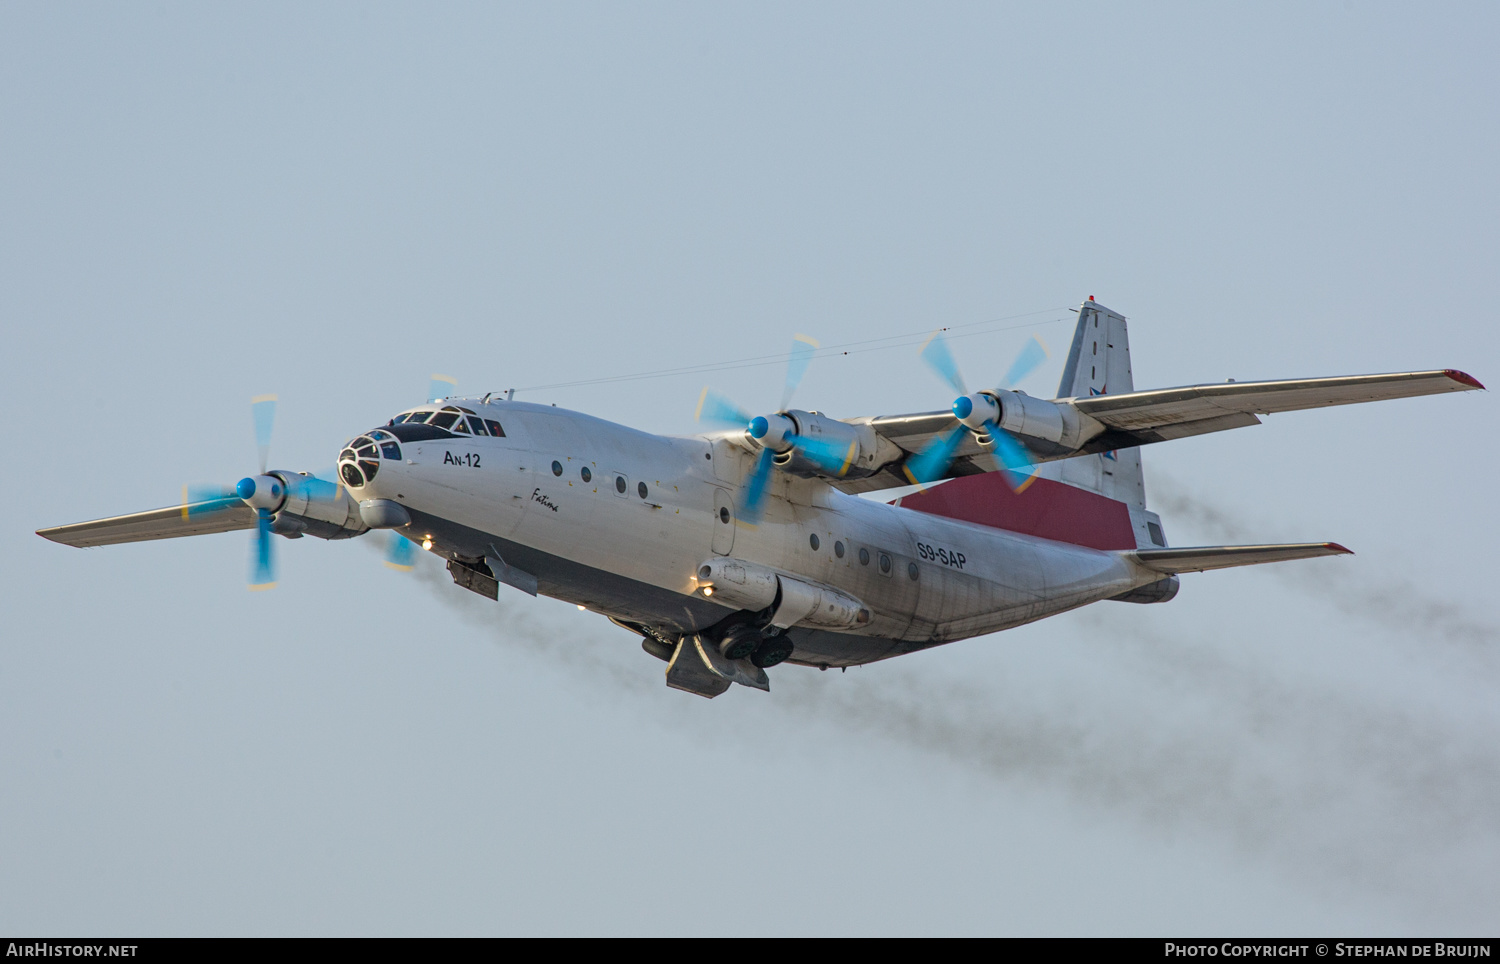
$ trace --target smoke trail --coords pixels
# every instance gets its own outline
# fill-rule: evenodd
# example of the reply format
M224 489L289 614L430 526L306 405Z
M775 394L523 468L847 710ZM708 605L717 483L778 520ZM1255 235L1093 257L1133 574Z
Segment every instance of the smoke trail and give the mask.
M1381 893L1425 914L1483 914L1500 904L1500 888L1488 870L1500 856L1500 755L1493 732L1473 732L1335 691L1297 685L1257 667L1224 660L1202 645L1124 630L1091 644L1129 686L1114 699L1072 699L1064 706L1038 704L1024 679L938 682L887 664L827 680L808 674L778 674L772 686L789 695L787 706L850 731L934 751L1011 785L1058 789L1090 809L1130 815L1161 832L1193 827L1227 836L1244 853L1327 885Z
M1334 566L1272 567L1270 573L1287 585L1330 604L1344 614L1369 620L1418 640L1440 639L1492 671L1500 667L1500 628L1476 620L1459 605L1432 596L1412 581L1388 578L1372 583L1366 573L1355 573L1346 568ZM1252 527L1193 497L1184 487L1169 479L1161 479L1153 485L1165 516L1188 520L1191 524L1227 542L1256 541L1246 531Z
M1223 656L1210 640L1189 641L1140 630L1102 613L1090 619L1091 631L1069 645L1088 648L1091 663L1107 666L1114 685L1102 692L1094 681L1078 680L1062 701L1039 699L1035 680L1022 673L991 674L980 683L932 678L917 658L868 667L849 674L825 674L788 666L774 671L771 698L735 688L713 707L727 715L796 716L834 730L829 739L886 742L938 753L965 769L1017 788L1058 791L1088 810L1127 816L1160 834L1194 829L1229 839L1244 855L1343 896L1351 890L1397 900L1406 911L1451 925L1455 914L1482 921L1500 904L1500 884L1488 869L1500 861L1500 736L1485 718L1460 726L1366 696L1278 675L1270 664ZM453 586L446 573L423 557L415 574L424 587L505 643L560 663L576 678L603 681L641 696L665 694L654 660L621 649L597 624L564 633L528 615L523 598L490 601ZM637 705L675 724L697 708L694 697L673 693ZM690 729L701 740L735 739L736 727Z
M508 597L516 592L502 586L500 600L494 601L458 587L433 557L419 552L413 574L417 581L437 598L454 609L470 624L496 634L508 645L517 645L532 654L555 660L571 671L605 679L639 692L651 689L649 675L632 671L623 661L609 659L618 647L598 645L594 624L582 632L575 631L570 635L531 616Z

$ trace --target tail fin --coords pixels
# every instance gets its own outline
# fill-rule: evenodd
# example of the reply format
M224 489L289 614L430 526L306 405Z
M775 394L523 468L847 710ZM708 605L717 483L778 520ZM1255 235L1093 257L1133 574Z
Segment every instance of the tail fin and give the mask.
M1091 296L1079 309L1079 317L1058 390L1058 398L1127 393L1134 390L1126 321L1123 316L1095 302ZM1140 449L1131 448L1044 464L1041 468L1043 476L1125 503L1132 511L1132 517L1145 515L1146 504ZM1144 518L1132 518L1143 536L1148 535ZM1159 537L1159 520L1150 514L1158 532L1148 534ZM1143 539L1142 544L1159 543L1156 539Z
M1036 468L1037 482L1014 494L998 472L957 478L929 490L898 499L896 504L937 515L1100 549L1154 549L1168 545L1158 515L1147 510L1139 448L1127 449L1046 462ZM1090 299L1079 308L1079 318L1058 393L1062 398L1134 391L1125 318Z

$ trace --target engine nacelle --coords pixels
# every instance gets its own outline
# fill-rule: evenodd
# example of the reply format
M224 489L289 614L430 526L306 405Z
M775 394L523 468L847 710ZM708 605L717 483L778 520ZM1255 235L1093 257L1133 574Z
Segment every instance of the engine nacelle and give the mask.
M988 394L999 404L999 416L995 421L1003 429L1015 435L1044 439L1050 442L1061 443L1067 431L1063 406L1051 401L1034 398L1024 393L1004 390L998 390Z
M278 517L291 516L301 525L300 532L323 539L342 539L360 535L370 528L361 516L359 505L350 495L345 486L308 475L282 470L274 470L267 475L279 481L284 488L284 496L279 506L272 510L278 512ZM293 527L289 519L283 526L290 531Z
M794 424L798 443L816 447L822 454L822 459L810 458L793 444L780 451L776 460L777 468L803 477L858 478L874 474L881 466L879 436L869 424L851 424L816 413L792 410L780 416Z

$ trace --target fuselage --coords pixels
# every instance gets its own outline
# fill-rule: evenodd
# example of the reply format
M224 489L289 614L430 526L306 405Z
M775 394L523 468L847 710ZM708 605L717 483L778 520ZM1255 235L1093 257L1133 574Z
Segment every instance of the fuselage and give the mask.
M705 561L731 557L848 594L866 605L868 623L844 632L793 626L794 661L814 665L853 665L1018 625L1129 591L1160 577L1143 571L1118 552L1101 551L951 520L840 492L825 482L777 472L761 519L753 527L736 518L737 495L756 455L731 436L663 437L556 407L511 401L464 399L421 407L420 412L454 405L502 428L504 435L464 433L399 442L399 458L387 452L373 476L349 491L358 500L389 499L408 509L412 522L402 532L446 555L467 558L497 557L536 576L539 592L630 622L682 635L712 626L734 611L703 593L697 574Z

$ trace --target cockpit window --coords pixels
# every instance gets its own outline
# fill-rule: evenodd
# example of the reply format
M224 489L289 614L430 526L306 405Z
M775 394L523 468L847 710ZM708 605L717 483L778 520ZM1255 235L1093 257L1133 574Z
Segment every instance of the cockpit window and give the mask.
M401 413L388 422L388 427L393 428L397 426L427 424L448 433L505 438L507 433L498 421L480 417L467 408L449 405L437 411L416 411ZM402 431L384 432L378 430L369 434L376 440L383 441L387 438L406 438ZM429 435L424 437L449 437ZM410 442L416 438L407 438Z
M365 436L357 437L349 441L339 456L338 473L344 483L352 488L359 488L374 478L379 470L379 457L399 462L401 456L400 448L393 433L376 430Z

